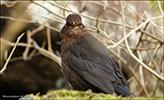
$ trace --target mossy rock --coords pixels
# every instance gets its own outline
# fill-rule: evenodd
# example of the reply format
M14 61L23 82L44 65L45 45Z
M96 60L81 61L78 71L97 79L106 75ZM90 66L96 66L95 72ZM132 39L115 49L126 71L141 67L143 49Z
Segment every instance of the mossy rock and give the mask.
M67 99L71 100L75 100L73 99L79 100L83 100L81 99L85 100L87 99L89 100L93 100L98 99L96 100L102 99L100 100L104 99L107 100L111 99L114 100L112 99L117 100L163 100L163 96L154 97L150 98L142 97L134 97L136 98L128 97L123 97L109 94L99 93L94 93L90 90L86 91L68 90L63 89L61 90L52 90L48 92L46 92L48 93L44 95L40 95L40 93L35 94L37 95L32 94L26 95L22 98L19 99L22 100L28 99L33 100L41 100L39 99L46 100L44 99L48 100L46 99L57 100L69 100Z

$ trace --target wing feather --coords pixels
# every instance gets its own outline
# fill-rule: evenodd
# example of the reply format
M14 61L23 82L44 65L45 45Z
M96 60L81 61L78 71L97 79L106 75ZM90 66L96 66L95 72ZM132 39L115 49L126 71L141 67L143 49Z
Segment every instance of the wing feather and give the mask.
M78 58L75 56L70 54L68 62L72 69L73 69L77 72L76 73L83 77L83 79L84 79L101 90L107 93L114 94L116 94L113 87L112 82L113 81L115 81L115 78L113 73L112 72L114 71L108 71L112 73L106 73L109 72L102 67L105 67L100 64L96 64L93 62L92 62Z
M85 34L87 35L84 35L77 40L75 44L69 51L69 55L68 62L70 67L79 75L85 80L99 89L106 93L115 94L123 94L123 96L133 95L130 91L128 86L121 72L118 67L115 63L110 57L110 55L109 51L104 45L91 35L89 34Z

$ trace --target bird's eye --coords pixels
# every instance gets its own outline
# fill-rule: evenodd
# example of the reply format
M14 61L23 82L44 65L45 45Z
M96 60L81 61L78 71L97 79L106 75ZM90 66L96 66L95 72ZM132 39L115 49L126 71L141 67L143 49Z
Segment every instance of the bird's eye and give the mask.
M69 23L66 23L66 25L69 25Z
M82 24L83 23L79 23L78 26L81 26Z

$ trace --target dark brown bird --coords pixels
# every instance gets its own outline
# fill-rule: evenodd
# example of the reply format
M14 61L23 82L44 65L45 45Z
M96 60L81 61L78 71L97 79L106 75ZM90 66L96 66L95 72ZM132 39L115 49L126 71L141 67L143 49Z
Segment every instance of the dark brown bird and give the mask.
M79 90L85 90L83 91L90 89L94 92L98 92L97 93L101 92L109 94L113 94L125 96L131 96L131 95L135 96L135 95L131 93L127 83L126 82L121 72L115 62L111 59L109 50L98 40L94 37L88 32L83 24L80 16L76 14L71 14L67 17L65 26L62 29L60 33L60 37L62 38L61 50L62 66L62 70L65 77L70 84L71 84L74 89Z

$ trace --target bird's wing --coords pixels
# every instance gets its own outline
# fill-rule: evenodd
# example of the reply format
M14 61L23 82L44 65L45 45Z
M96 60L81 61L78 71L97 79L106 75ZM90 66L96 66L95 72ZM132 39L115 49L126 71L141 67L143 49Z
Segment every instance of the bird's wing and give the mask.
M101 90L107 93L114 94L118 93L119 92L125 92L125 96L127 91L127 94L132 94L129 92L129 88L118 67L115 63L110 57L109 52L105 47L105 46L92 36L89 35L87 36L79 38L76 42L78 42L70 49L68 62L71 68L84 79ZM121 90L117 92L118 91L116 89ZM83 42L86 41L88 42Z
M82 76L82 78L89 82L91 84L97 87L101 90L107 93L113 94L114 93L115 93L113 86L111 82L116 80L115 79L115 78L113 74L113 70L112 69L108 69L104 68L107 67L107 66L96 63L86 60L85 59L76 57L73 53L70 53L68 62L69 62L70 67L74 69L74 70L78 75Z

